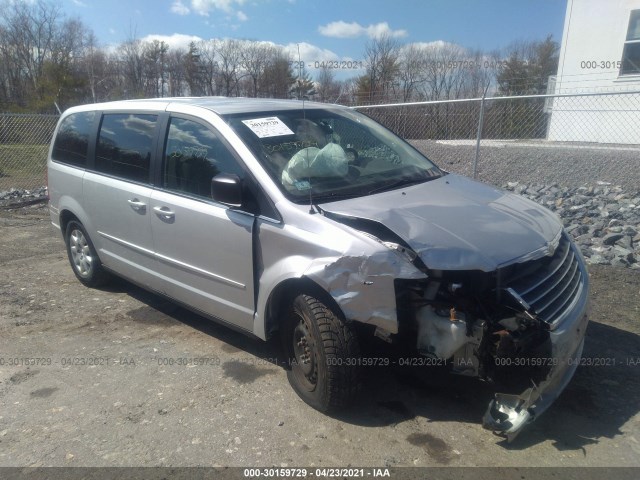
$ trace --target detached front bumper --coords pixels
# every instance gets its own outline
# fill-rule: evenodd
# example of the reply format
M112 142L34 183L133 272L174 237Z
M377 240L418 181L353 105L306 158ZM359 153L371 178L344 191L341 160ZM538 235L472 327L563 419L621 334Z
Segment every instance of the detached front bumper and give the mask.
M581 261L583 277L582 289L566 316L553 325L549 333L551 345L551 356L550 361L552 366L545 380L538 384L534 384L519 395L497 393L489 405L483 419L483 427L506 437L508 441L512 441L525 426L533 421L550 406L567 386L574 374L581 359L588 320L588 303L589 291L588 274Z

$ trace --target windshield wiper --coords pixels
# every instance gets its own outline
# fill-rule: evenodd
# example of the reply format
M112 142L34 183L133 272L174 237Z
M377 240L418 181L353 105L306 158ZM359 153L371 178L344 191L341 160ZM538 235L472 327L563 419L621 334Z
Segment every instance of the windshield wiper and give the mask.
M349 198L360 197L368 194L364 192L352 192L350 193L336 193L314 194L313 197L314 203L318 203L318 201L335 201Z
M401 187L406 186L422 183L440 178L441 175L437 174L432 176L415 178L402 178L398 180L381 186L373 189L366 193L370 195L377 193L383 192L389 190L393 190Z

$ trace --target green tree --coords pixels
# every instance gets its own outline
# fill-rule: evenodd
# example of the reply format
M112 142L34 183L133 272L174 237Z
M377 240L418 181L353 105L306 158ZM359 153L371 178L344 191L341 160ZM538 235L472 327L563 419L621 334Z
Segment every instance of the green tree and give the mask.
M283 51L277 50L272 56L265 69L263 77L263 81L260 90L261 96L269 98L289 98L290 94L291 86L295 81L295 77L292 68L290 59Z
M549 35L544 41L534 42L524 42L513 44L510 48L503 68L497 76L498 94L508 96L547 94L548 77L557 72L559 46ZM494 108L500 109L497 115L500 120L499 125L486 134L503 138L541 138L545 136L548 119L544 111L544 99L535 99L518 99L501 101Z
M511 45L508 50L508 55L503 68L497 76L498 89L501 94L512 95L545 94L549 77L557 72L559 47L550 35L544 41L536 42L522 42Z
M189 87L190 95L195 96L205 95L205 86L206 82L204 78L204 70L201 62L201 58L199 50L195 42L191 41L189 45L189 49L184 59L184 63L185 79Z
M303 68L302 68L297 77L294 81L291 87L290 92L291 96L300 100L309 100L316 94L315 85L308 72Z

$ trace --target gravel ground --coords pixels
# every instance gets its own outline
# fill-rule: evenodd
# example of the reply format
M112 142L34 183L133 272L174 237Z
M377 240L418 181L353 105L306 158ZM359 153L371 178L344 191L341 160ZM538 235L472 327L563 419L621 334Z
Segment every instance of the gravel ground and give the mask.
M640 331L639 316L640 272L592 265L592 320L587 333L585 356L587 360L556 404L511 445L481 428L481 418L491 391L472 379L446 376L437 371L402 368L372 369L367 372L364 392L354 408L335 418L317 413L297 398L288 384L275 345L257 342L196 316L121 280L100 291L87 289L76 282L67 261L62 242L49 223L43 205L15 211L0 210L0 353L0 466L451 466L639 466L640 453ZM15 359L39 359L40 365L8 364ZM179 365L180 359L195 359L202 365ZM608 359L606 365L596 364L596 359Z
M568 187L578 187L586 184L593 185L599 180L622 186L631 190L637 190L640 185L640 148L619 146L583 145L571 145L541 141L502 142L496 141L484 141L481 146L478 168L478 179L500 186L508 182L518 182L526 184L556 184ZM412 144L445 170L469 176L473 176L473 165L475 153L475 143L467 141L463 142L444 142L420 140L412 140Z
M366 372L365 390L354 408L337 417L325 416L307 407L289 388L276 345L254 341L175 306L121 280L101 290L88 290L78 283L70 270L61 239L50 225L43 204L8 210L6 204L22 200L17 194L0 201L0 221L0 466L447 466L503 466L526 467L555 466L640 466L640 270L591 264L592 308L584 355L586 360L556 404L511 445L481 428L481 418L492 391L472 379L448 376L437 371L402 368L372 369ZM525 185L548 183L574 187L605 181L637 193L640 173L638 152L627 150L580 149L496 144L481 149L480 178L497 185L518 181ZM420 142L415 144L448 171L471 174L474 146Z

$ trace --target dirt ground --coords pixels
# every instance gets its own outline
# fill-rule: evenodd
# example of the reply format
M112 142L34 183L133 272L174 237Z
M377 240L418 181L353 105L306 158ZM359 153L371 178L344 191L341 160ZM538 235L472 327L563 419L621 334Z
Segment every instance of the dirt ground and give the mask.
M401 368L367 370L364 392L354 408L337 417L324 416L305 405L291 390L274 345L255 341L188 312L121 280L102 290L89 290L77 282L68 264L62 240L50 223L44 205L35 205L18 212L0 209L0 466L486 466L639 466L640 462L640 272L610 267L591 267L592 309L585 349L586 365L580 367L569 387L551 409L510 445L481 427L481 419L492 392L475 380Z

